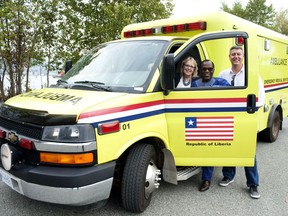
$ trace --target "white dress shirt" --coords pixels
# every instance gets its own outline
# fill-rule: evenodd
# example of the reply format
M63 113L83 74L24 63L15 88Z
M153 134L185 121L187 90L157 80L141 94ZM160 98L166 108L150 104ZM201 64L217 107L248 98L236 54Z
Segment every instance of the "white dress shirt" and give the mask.
M261 78L259 74L258 79L258 99L257 106L261 106L264 105L265 99L265 91L263 83ZM245 75L244 64L243 66L239 72L235 75L234 80L234 86L245 86ZM232 80L232 78L234 75L234 74L231 67L219 73L219 77L226 79L230 84Z

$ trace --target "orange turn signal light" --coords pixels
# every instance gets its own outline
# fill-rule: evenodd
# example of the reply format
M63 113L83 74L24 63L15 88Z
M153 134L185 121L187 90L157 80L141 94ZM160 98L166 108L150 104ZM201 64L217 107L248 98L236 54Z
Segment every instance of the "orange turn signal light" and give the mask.
M94 157L92 153L74 154L67 154L49 153L41 152L40 155L40 162L46 163L61 164L72 164L76 165L92 163L94 159Z

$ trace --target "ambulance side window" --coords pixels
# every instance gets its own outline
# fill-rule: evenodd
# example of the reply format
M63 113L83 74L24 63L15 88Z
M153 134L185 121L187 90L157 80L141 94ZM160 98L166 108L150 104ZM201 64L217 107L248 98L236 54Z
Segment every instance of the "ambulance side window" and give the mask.
M247 62L245 51L246 40L241 37L219 37L221 38L203 40L189 47L189 45L184 49L185 53L180 54L175 66L175 90L185 91L190 90L195 90L195 87L211 88L211 90L220 88L229 90L231 87L239 89L240 88L245 88L247 85L247 73L245 62ZM232 64L232 60L229 54L232 47L235 47L239 49L236 57L243 63L243 67L244 68L240 67L239 72L241 69L241 76L236 76L234 85L234 77L230 74ZM191 60L190 60L189 64L184 63L188 56L191 56L197 62L198 70L197 77L194 76L189 78L189 74L195 74L191 73L193 64ZM204 60L210 61L208 65L201 69L200 64ZM186 74L185 79L180 77ZM243 53L241 57L241 52Z

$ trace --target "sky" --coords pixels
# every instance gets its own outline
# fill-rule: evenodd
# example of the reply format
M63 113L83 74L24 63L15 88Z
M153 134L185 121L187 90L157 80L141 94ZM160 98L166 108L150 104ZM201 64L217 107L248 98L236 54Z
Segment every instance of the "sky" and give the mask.
M198 13L203 12L215 11L219 10L221 6L221 2L224 2L231 8L233 4L236 0L185 0L172 0L175 5L172 17L179 17L184 16L191 15L194 11ZM268 7L271 3L274 8L275 8L276 12L279 12L281 8L285 10L286 9L288 9L288 1L286 0L266 0L266 4ZM246 6L249 0L237 0L242 3L243 6Z

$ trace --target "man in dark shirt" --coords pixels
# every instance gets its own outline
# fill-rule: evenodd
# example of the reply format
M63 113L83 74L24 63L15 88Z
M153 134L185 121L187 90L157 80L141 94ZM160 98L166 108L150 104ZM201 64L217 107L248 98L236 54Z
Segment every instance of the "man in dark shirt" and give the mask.
M200 63L200 79L197 80L192 83L192 87L206 87L225 86L230 86L230 85L226 79L221 78L213 77L214 69L214 63L210 60L205 60ZM213 172L213 167L202 167L202 183L199 189L199 190L203 192L209 189Z
M210 60L206 60L208 59L204 60L200 63L200 78L193 82L191 86L194 87L204 87L221 86L230 86L230 84L225 79L216 77L213 77L214 69L214 63Z

